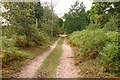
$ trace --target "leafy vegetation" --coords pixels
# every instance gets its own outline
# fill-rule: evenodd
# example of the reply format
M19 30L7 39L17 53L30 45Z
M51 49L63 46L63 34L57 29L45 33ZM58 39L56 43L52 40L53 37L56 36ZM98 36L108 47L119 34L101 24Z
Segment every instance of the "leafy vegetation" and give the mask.
M95 30L97 31L91 30L84 30L80 32L79 31L72 33L72 35L70 37L70 43L79 47L80 47L82 52L87 54L88 53L92 52L96 52L96 53L100 51L98 50L102 50L101 49L104 45L106 39L105 32L102 30Z
M77 54L79 60L81 61L83 57L85 61L85 59L88 60L95 59L97 57L101 58L101 64L103 64L105 68L109 71L116 70L114 71L119 72L120 68L119 63L120 63L119 56L119 52L118 37L118 32L112 31L107 31L106 33L106 31L102 29L99 29L95 30L84 30L80 32L78 31L71 34L69 38L69 42L71 45L78 46L80 49L80 53ZM81 57L82 55L82 58Z
M18 48L14 46L14 42L13 41L15 40L11 39L5 39L8 37L5 36L3 37L2 38L2 44L3 42L2 46L3 50L2 48L2 55L1 53L2 57L3 65L8 63L13 59L21 59L19 58L23 57L24 54L20 54L22 53L18 50Z
M86 61L90 61L90 62L87 63L94 63L94 60L98 61L95 61L95 65L103 66L105 70L104 71L110 72L115 74L120 75L120 58L119 47L120 49L119 42L119 38L120 16L120 1L118 2L93 2L93 5L90 10L86 11L84 10L86 9L82 1L82 3L81 3L77 0L74 5L72 5L69 12L64 15L64 21L56 15L52 9L48 5L42 6L40 2L34 3L36 2L25 2L21 3L19 2L13 3L15 2L9 2L1 3L4 7L6 9L2 14L2 18L3 18L9 23L6 25L0 26L0 32L2 32L0 46L3 49L0 49L1 52L0 57L1 59L2 57L3 77L11 77L13 73L14 73L22 66L31 59L35 58L38 54L39 55L48 48L50 44L54 43L54 37L58 36L59 34L63 34L67 33L69 35L70 33L69 39L69 43L73 46L75 46L79 48L75 58L77 59L79 63ZM45 73L44 75L40 75L40 77L53 77L55 72L56 67L57 67L59 58L61 54L61 45L62 41L60 39L60 41L55 49L47 58L44 62L42 68L37 72L41 74ZM50 63L48 62L52 59L56 59ZM53 64L57 63L56 65ZM97 68L92 68L95 69ZM52 69L52 74L51 72Z
M83 3L79 3L79 1L77 1L76 0L75 5L70 6L72 7L68 13L64 15L65 22L64 23L64 27L67 33L68 34L74 32L72 31L82 30L87 26L89 22L88 13L85 12L85 7Z
M44 9L43 12L44 13L41 20L41 30L45 31L47 34L51 34L51 27L53 27L53 36L57 36L58 34L62 32L61 30L62 28L63 23L58 21L62 19L60 18L58 18L58 16L52 12L52 11L48 5L43 8ZM53 18L53 23L55 24L52 24L52 20ZM62 31L64 32L64 30ZM49 14L48 15L48 13L49 13ZM53 16L52 17L52 15L53 15Z
M119 2L118 3L106 2L95 2L97 3L92 3L94 4L90 10L85 13L88 13L88 17L90 21L90 22L87 26L86 25L84 30L79 30L81 29L74 30L74 31L69 37L69 42L72 46L76 46L79 47L79 52L76 53L76 59L77 59L79 63L95 59L95 60L99 58L100 65L104 66L105 70L104 71L110 72L119 75L120 68L119 64L120 65L119 42L119 29L118 27L120 26L119 21L120 21L119 16L120 14L118 12L118 7L120 7ZM76 19L75 19L76 21L78 20ZM79 24L81 24L80 22ZM107 9L108 8L110 9ZM112 12L113 11L115 12ZM80 25L79 26L80 28Z
M2 63L3 71L2 69L3 75L2 73L3 77L13 77L12 73L13 74L20 70L22 66L23 66L30 60L43 53L56 39L50 34L51 28L50 28L52 23L51 22L51 18L54 17L54 24L53 22L54 28L54 36L57 36L60 32L60 28L61 30L62 23L56 22L59 18L55 15L49 7L50 6L45 6L43 7L40 2L36 3L32 2L22 2L24 3L16 2L17 3L11 2L5 2L7 3L2 3L2 4L6 10L7 11L2 12L2 17L8 21L8 24L6 25L1 26L2 32L2 36L1 38L2 44L0 47L2 47L2 53L0 54L0 58L2 58ZM53 15L52 16L47 13L53 13ZM15 65L13 64L18 64L20 65ZM48 23L50 24L47 24Z

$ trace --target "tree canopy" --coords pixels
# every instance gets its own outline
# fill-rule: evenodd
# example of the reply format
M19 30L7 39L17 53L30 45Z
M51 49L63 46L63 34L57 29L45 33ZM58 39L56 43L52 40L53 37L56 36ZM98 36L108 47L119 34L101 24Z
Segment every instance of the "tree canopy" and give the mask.
M87 18L88 15L85 11L85 7L83 3L84 2L80 3L79 1L76 1L74 5L71 6L70 10L66 15L65 13L64 20L65 18L64 26L66 30L67 33L72 33L73 31L82 30L84 29L87 24L88 26L89 20L88 16Z

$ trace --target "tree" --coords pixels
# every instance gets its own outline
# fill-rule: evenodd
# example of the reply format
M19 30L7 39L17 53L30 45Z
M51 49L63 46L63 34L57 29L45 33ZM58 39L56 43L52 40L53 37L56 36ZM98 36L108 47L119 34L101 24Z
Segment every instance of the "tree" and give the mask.
M34 7L35 3L24 3L26 2L22 3L16 2L18 3L11 2L13 3L7 2L8 3L4 3L4 7L8 10L6 13L7 14L4 13L5 16L6 14L6 18L11 24L16 25L21 25L25 27L27 27L29 22L30 24L31 22L34 23L35 21L34 22L35 17L34 14L35 16L34 12L34 8L33 5ZM32 4L33 6L31 6Z
M108 22L110 17L116 15L118 15L120 10L119 7L120 9L120 2L94 2L92 8L91 8L89 16L90 16L90 21L95 24L99 24L99 26L97 27L102 28L105 23Z
M64 21L64 26L66 30L67 33L72 33L73 31L82 30L83 30L88 23L89 23L88 15L89 14L85 12L85 7L82 1L82 3L79 3L77 0L73 6L72 4L70 11L66 14L64 15L65 23Z
M57 30L58 25L56 23L57 19L58 21L58 16L55 14L54 13L49 6L44 6L43 10L44 8L43 12L44 10L43 14L44 12L42 19L42 23L41 21L42 25L42 30L43 30L47 33L53 36L55 36L58 29ZM51 34L52 29L51 31L51 26L55 26L52 28L53 30L53 34ZM52 21L53 18L53 23ZM54 15L51 15L52 14Z
M57 21L57 25L60 27L64 26L63 25L63 20L60 18L58 18Z
M41 25L38 26L38 21L39 23L43 15L43 7L42 7L40 2L38 2L35 7L35 11L36 23L36 27L40 27Z
M36 26L35 28L36 21L35 20L36 18L40 20L42 16L42 12L43 14L41 7L42 6L38 6L38 3L36 3L28 2L30 3L26 2L21 3L19 2L15 2L17 3L11 2L12 3L7 2L9 3L4 3L4 7L9 11L5 12L3 16L10 22L11 26L11 27L18 33L14 35L21 36L25 36L25 38L27 42L24 42L27 44L24 46L28 45L29 45L29 46L33 44L37 45L41 45L41 41L43 38L43 36L42 38L39 32L39 30Z
M18 34L22 35L24 34L28 37L29 37L30 29L29 31L30 27L30 24L34 24L35 22L35 16L34 7L36 3L28 3L22 2L24 3L16 2L17 3L11 2L13 3L8 2L3 4L5 5L4 6L8 11L4 13L5 16L4 17L9 21L12 26L16 26L18 33ZM31 6L32 5L34 6Z
M46 6L42 9L44 9L43 12L44 13L42 19L42 31L43 29L46 33L50 34L51 30L50 28L52 23L51 22L52 18L51 20L51 11L49 7L50 6Z

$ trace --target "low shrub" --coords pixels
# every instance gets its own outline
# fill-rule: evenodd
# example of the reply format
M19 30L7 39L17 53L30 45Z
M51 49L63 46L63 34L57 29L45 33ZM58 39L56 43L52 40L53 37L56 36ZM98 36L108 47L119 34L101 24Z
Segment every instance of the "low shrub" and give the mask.
M2 63L3 67L5 65L11 64L9 63L13 60L17 60L22 59L28 56L24 55L26 54L20 52L18 48L14 46L15 41L13 37L13 39L11 38L7 38L7 36L2 36L2 54L1 52Z
M119 51L118 36L118 32L109 31L109 33L108 31L105 35L107 36L107 40L105 46L104 46L102 51L101 54L101 61L102 63L106 68L107 69L110 71L120 71L120 55Z
M104 46L106 47L103 47L103 53L101 55L101 60L102 64L108 68L110 67L111 68L116 69L120 69L120 55L119 57L120 53L119 55L118 45L117 45L113 43L109 43Z
M26 35L27 43L29 46L44 46L42 45L48 44L49 40L49 36L43 31L40 30L33 25L34 26L29 27L30 29L29 33ZM28 36L27 37L27 35L28 35Z
M84 30L80 32L79 31L75 32L70 35L69 40L70 44L75 45L73 46L77 46L81 48L81 53L82 51L83 55L88 56L92 54L94 55L94 52L96 54L97 53L98 54L100 50L101 50L105 43L106 39L105 31L101 29L96 30L95 31L93 30Z
M117 16L111 16L108 21L109 22L106 22L105 26L104 24L104 28L105 28L109 31L119 31L119 25L120 27L119 23L119 19L117 19Z
M95 59L97 56L101 59L101 63L108 71L112 71L119 72L120 70L120 55L119 51L118 36L118 32L112 31L106 31L105 29L101 29L91 30L85 29L87 30L73 32L69 37L69 43L74 46L76 46L80 48L80 53L79 53L75 55L80 55L85 58ZM79 58L78 58L79 60L81 59Z
M30 36L32 37L27 40L27 44L30 46L42 46L46 44L50 45L49 44L51 43L49 43L50 37L44 32L39 32L36 34L31 34L34 36Z
M36 28L34 28L30 27L33 28L29 30L35 29L34 31L30 31L32 32L27 35L29 36L27 36L24 34L16 34L16 35L14 34L10 35L9 33L9 36L4 33L2 37L2 54L0 56L2 59L3 66L6 67L3 65L8 65L14 61L21 60L27 57L27 54L21 52L20 49L21 48L37 47L40 47L41 50L41 48L44 49L48 48L48 47L50 43L50 38L46 33L42 31L36 30ZM8 30L6 29L5 29L3 30Z
M21 47L25 47L27 44L27 40L25 35L18 35L20 36L16 36L16 39L15 46Z

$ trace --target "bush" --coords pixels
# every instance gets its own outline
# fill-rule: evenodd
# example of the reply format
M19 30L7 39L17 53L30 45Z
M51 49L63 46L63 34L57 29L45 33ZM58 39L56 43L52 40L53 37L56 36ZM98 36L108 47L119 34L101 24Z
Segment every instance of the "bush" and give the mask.
M26 30L18 30L19 35L18 33L16 37L15 36L16 41L15 46L23 48L24 47L40 46L45 45L43 44L48 44L49 40L49 36L44 32L39 30L39 28L38 28L33 25L31 26L26 27Z
M35 34L32 34L31 38L28 38L27 43L29 46L42 46L46 44L49 44L49 40L50 40L49 36L44 32L39 32Z
M90 23L86 28L86 29L93 30L100 29L100 24L98 24Z
M103 47L103 51L101 53L101 61L104 66L109 70L111 70L120 71L120 55L119 51L118 36L118 32L116 32L110 31L106 33L107 39L105 46Z
M26 47L27 45L27 40L25 35L18 35L20 36L16 36L16 41L15 46L22 47Z
M79 53L81 56L86 57L90 57L92 59L96 58L98 54L99 55L100 55L102 65L106 67L107 70L112 71L112 70L115 71L119 72L120 70L120 55L119 51L118 36L118 32L112 31L106 31L105 29L101 29L91 30L85 29L87 30L73 32L69 37L69 42L71 45L78 46L80 49L81 53Z
M11 27L7 26L9 27L5 27L3 28L2 39L2 54L0 54L1 59L2 57L3 66L6 65L8 65L15 61L20 60L21 60L27 57L27 54L21 52L20 49L21 48L36 47L40 47L40 49L46 49L48 46L50 42L50 38L45 32L41 31L36 27L32 26L27 27L24 29L19 29L23 27L21 27L17 26L19 27ZM10 34L9 32L10 30Z
M81 48L81 53L82 51L83 55L87 56L93 53L97 53L98 54L100 50L101 50L105 43L106 39L105 31L101 29L96 30L95 31L93 30L84 30L80 32L79 31L75 32L70 35L69 40L70 44L75 45L73 46L77 46Z
M10 38L13 34L17 34L15 30L15 27L13 26L6 26L2 27L2 36L6 36Z
M108 22L104 25L104 29L105 28L110 31L119 31L118 26L119 28L119 19L118 21L117 16L111 16L111 18L109 18L109 22Z
M117 45L113 43L108 43L110 44L106 44L104 48L103 46L103 54L102 52L101 56L102 54L101 59L102 64L108 68L111 67L114 69L116 69L120 68L120 56L119 58L120 53L119 55L118 45Z
M118 32L113 31L109 31L105 34L107 37L107 42L116 43L118 44L118 39L119 37Z
M29 30L26 35L25 33L26 36L27 42L28 47L29 46L41 46L48 43L49 42L49 38L47 34L45 32L41 31L33 25L34 26L29 27Z
M11 38L7 38L7 36L3 36L2 39L2 55L1 53L2 57L1 55L2 61L3 66L4 64L8 64L9 62L9 65L12 60L17 60L25 58L27 56L25 54L20 52L18 48L14 46L15 41L13 37L13 39Z

